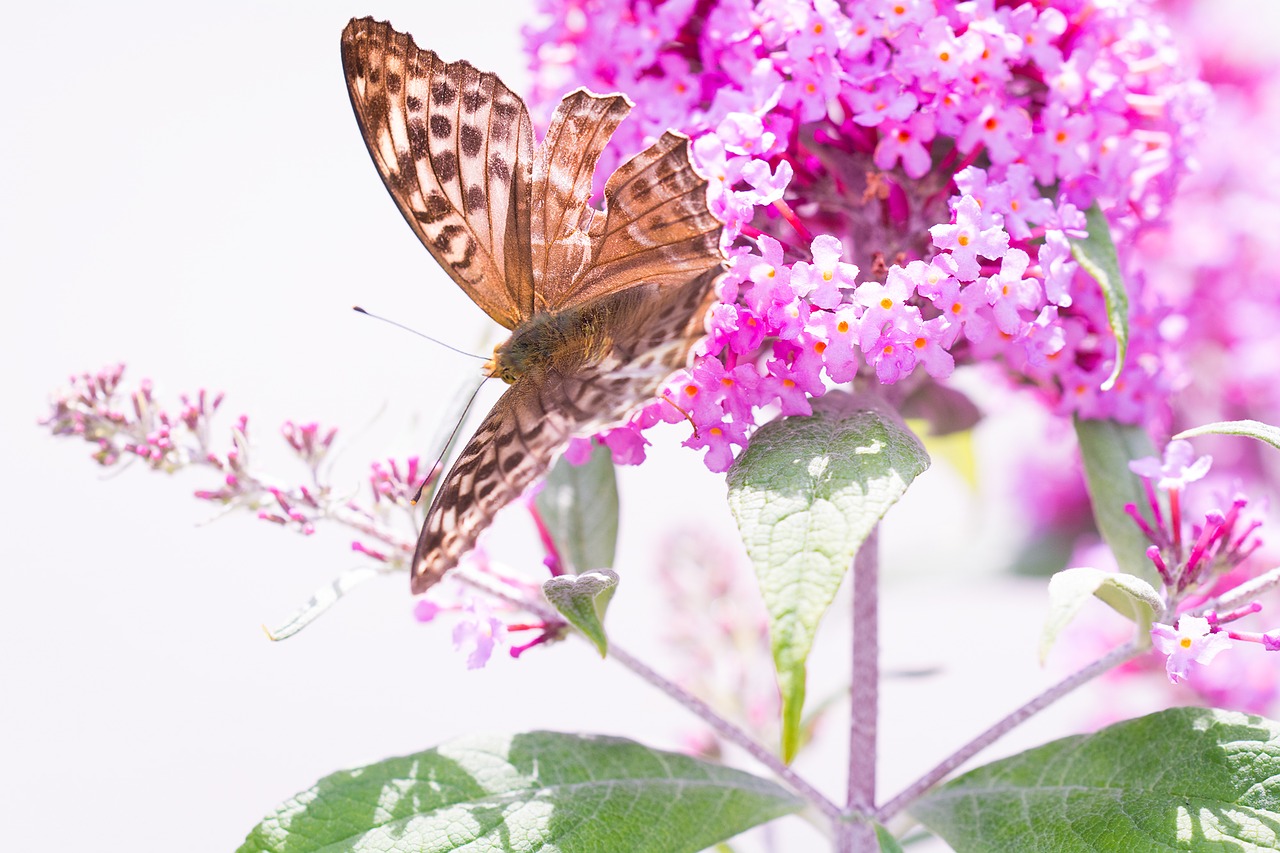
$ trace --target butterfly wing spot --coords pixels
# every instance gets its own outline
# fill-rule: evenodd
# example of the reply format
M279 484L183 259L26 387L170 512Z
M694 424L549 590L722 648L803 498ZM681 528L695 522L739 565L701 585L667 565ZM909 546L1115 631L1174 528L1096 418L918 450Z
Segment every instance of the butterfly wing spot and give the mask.
M447 80L441 80L432 84L430 91L432 100L438 105L442 107L447 107L451 106L457 93L457 88Z
M433 224L447 218L453 211L452 207L440 193L431 193L424 200L423 208L415 213L416 218L423 224Z
M456 225L446 225L440 231L435 240L435 248L442 253L448 253L452 244L454 238L463 234L465 230L461 227Z
M631 197L638 201L643 201L653 193L655 188L653 182L637 181L630 186Z
M437 178L443 183L450 184L458 177L458 163L456 155L452 152L446 151L438 154L432 158L431 164Z
M435 247L440 254L449 259L449 263L457 269L464 270L470 266L475 253L476 246L474 241L461 226L450 224L441 228L434 241ZM455 250L455 244L458 238L462 238L462 247L460 253Z
M522 463L524 459L524 455L518 452L513 452L505 457L501 457L500 468L504 474L510 473L511 471Z
M521 106L504 99L496 99L491 109L491 122L489 132L490 137L496 142L503 143L510 137L511 132L521 113Z
M489 167L490 175L502 184L509 184L511 181L511 169L501 155L496 153L490 156Z
M480 130L474 126L470 125L463 125L460 129L459 137L460 141L460 147L464 155L468 157L475 157L481 150L484 140L484 136Z
M424 123L418 118L412 118L408 121L407 128L407 132L409 145L409 149L403 152L398 152L400 157L407 159L411 156L411 151L423 148L428 145L427 133L427 129Z
M449 137L452 133L452 122L448 116L440 113L434 113L429 118L429 124L431 132L434 137L442 139Z

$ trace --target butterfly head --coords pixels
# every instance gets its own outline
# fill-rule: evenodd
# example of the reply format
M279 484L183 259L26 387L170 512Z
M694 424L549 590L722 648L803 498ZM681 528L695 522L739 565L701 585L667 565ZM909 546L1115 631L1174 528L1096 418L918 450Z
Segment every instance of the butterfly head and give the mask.
M512 359L505 355L504 350L510 343L509 339L495 348L492 357L483 365L482 369L487 376L500 379L507 384L513 384L523 372Z

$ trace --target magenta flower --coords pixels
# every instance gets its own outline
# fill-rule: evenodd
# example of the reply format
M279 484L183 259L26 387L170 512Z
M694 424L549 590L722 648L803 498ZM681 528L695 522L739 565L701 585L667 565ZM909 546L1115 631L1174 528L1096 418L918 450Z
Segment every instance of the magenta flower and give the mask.
M527 32L548 102L569 82L630 92L638 103L632 119L619 130L623 150L665 130L673 114L662 104L645 102L644 93L677 90L686 111L678 127L693 136L695 163L711 178L711 206L726 222L724 241L733 259L708 322L709 339L697 358L731 372L753 362L758 379L721 395L701 395L688 414L694 432L733 420L735 430L718 432L716 442L748 440L760 413L808 411L798 395L814 396L861 373L882 383L902 382L922 367L934 379L947 379L958 363L996 362L1058 413L1160 423L1180 364L1165 357L1168 309L1131 294L1136 314L1126 367L1113 389L1103 392L1116 352L1098 287L1072 259L1069 240L1087 236L1082 208L1101 202L1118 232L1137 233L1156 221L1187 158L1187 145L1206 100L1163 35L1138 22L1143 7L1133 1L1123 13L1078 18L1067 0L1041 7L927 2L843 7L829 0L760 4L739 0L661 4L661 13L615 0L543 0L549 23ZM621 461L642 459L644 443L612 430L607 440ZM672 419L670 403L644 410L625 430ZM676 406L689 377L681 375L663 393ZM635 29L664 33L661 46L636 41ZM1162 110L1152 110L1151 91L1161 91Z

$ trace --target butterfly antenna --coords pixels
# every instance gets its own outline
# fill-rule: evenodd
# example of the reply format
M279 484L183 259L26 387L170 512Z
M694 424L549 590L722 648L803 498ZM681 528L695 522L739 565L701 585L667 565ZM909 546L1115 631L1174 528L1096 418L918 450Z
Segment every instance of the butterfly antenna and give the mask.
M477 355L455 347L412 328L383 316L371 313L359 306L353 306L353 310L359 313L392 325L437 344L453 352L483 361L488 360L483 356Z
M420 484L410 502L412 506L417 504L427 483L432 481L449 451L469 411L485 381L490 377L484 376L472 392L433 465L427 471L427 475Z

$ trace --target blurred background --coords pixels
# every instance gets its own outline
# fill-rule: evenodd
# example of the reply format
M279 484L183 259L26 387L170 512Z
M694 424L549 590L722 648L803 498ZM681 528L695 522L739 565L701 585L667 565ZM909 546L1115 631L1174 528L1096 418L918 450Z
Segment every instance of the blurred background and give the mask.
M83 443L54 440L36 423L67 376L124 361L127 385L149 376L163 406L201 388L226 391L218 445L239 413L248 414L256 464L288 481L303 474L277 435L283 420L339 427L335 486L364 490L370 460L431 453L458 388L476 376L475 362L349 311L354 302L477 353L488 353L498 330L444 275L406 227L374 171L351 112L339 61L338 34L352 15L385 18L449 60L466 58L521 91L528 77L518 30L530 7L514 0L462 4L384 2L359 8L325 1L305 5L229 3L200 11L161 3L31 4L11 10L0 38L0 58L11 81L0 137L0 258L10 305L3 315L3 510L8 537L0 611L0 750L8 769L0 783L8 849L231 850L268 810L329 772L431 747L459 734L544 728L627 735L657 747L680 748L698 721L576 640L468 671L445 626L415 623L405 576L370 582L293 640L270 643L259 626L279 624L320 587L363 560L350 551L350 532L326 529L305 538L241 514L220 518L191 492L218 485L213 472L194 470L167 477L136 465L100 471ZM1023 433L1035 410L1011 405L975 436L982 479L976 493L944 459L936 462L886 524L882 665L893 674L883 696L881 795L888 796L1061 675L1039 669L1034 652L1045 607L1044 581L1004 573L1019 548L1019 497L1001 489L1000 449ZM650 463L621 471L623 585L610 613L613 640L660 667L674 663L656 642L669 627L651 565L668 531L687 527L741 561L721 476L709 474L673 430L655 433ZM849 626L843 597L833 608L811 668L815 701L842 688ZM1065 702L998 744L991 758L1079 729L1097 695ZM1239 22L1242 49L1274 50L1277 16L1271 3L1213 3L1222 20ZM842 799L844 758L830 749L799 762L828 795ZM526 518L501 520L500 537L532 542ZM843 745L841 710L826 733ZM482 412L497 394L491 387L476 406Z

